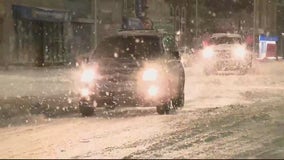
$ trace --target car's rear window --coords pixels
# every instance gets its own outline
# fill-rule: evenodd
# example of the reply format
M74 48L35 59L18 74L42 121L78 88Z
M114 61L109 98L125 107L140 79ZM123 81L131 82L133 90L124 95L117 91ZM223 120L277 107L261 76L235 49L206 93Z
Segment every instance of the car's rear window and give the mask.
M242 39L238 37L215 37L211 38L209 43L212 44L218 45L221 44L231 44L242 43Z

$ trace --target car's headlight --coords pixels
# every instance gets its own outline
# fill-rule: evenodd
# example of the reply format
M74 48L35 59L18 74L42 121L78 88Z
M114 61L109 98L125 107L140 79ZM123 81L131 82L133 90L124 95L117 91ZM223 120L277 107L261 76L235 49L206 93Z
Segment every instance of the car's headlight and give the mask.
M96 79L96 73L94 69L93 69L87 68L89 69L85 69L82 74L81 77L81 81L85 83L90 83L94 80Z
M246 54L246 50L245 47L240 46L238 47L237 47L233 49L233 53L236 58L241 58L241 59L245 58Z
M150 68L146 69L143 73L143 77L141 78L145 81L156 81L158 78L158 71L156 69L152 68Z
M90 90L88 88L85 88L81 89L80 93L82 97L88 97L90 94Z
M153 85L149 87L148 90L148 94L153 97L157 95L159 91L159 88L157 86Z
M213 48L209 47L206 47L203 51L203 57L207 59L212 58L214 56L214 52Z

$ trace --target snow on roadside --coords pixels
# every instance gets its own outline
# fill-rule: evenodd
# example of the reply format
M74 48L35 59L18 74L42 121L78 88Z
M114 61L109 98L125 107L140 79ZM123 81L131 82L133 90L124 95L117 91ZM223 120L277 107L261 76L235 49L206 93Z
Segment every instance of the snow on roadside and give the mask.
M25 157L52 158L162 158L246 158L283 157L283 120L284 116L283 104L283 92L280 88L284 86L284 81L282 76L284 63L261 63L261 67L265 67L267 71L263 70L261 74L250 74L243 76L204 76L197 74L190 74L190 69L187 75L186 99L187 101L184 109L175 114L166 116L155 115L154 111L145 114L139 117L127 117L128 112L117 117L108 118L96 117L85 118L71 117L58 119L49 124L0 129L2 145L0 147L1 156L5 158ZM17 143L21 140L21 144Z
M73 92L73 79L72 74L73 70L69 69L29 69L25 70L0 71L0 89L1 87L0 97L4 98L7 97L35 96L40 96L64 94L69 92Z

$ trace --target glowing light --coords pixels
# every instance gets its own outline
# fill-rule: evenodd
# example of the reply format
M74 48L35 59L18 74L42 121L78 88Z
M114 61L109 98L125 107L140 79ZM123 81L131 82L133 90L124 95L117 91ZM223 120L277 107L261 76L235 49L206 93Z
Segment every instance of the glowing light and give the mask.
M158 87L156 86L150 86L148 90L148 94L151 96L156 96L158 93Z
M157 70L153 68L148 68L150 69L146 69L143 74L143 77L142 77L144 81L156 81L158 77L158 71Z
M177 31L176 34L179 35L182 33L179 31Z
M207 59L212 58L214 54L214 50L210 47L208 47L204 49L203 52L203 57Z
M95 78L95 71L91 69L88 69L84 70L81 77L81 81L87 83L88 83L92 82Z
M238 46L240 47L236 47L233 51L234 56L237 58L239 58L244 59L246 55L246 51L245 47Z
M81 91L81 96L86 97L87 97L91 94L90 93L89 89L85 88L84 87Z

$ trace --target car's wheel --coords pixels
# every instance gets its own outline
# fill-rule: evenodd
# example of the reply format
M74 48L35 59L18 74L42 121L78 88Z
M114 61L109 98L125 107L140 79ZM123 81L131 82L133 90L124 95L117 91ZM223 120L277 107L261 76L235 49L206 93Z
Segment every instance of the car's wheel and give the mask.
M94 108L90 106L87 104L80 104L79 107L80 112L82 115L83 116L92 116L94 113Z
M173 100L173 107L176 108L182 108L184 106L185 96L183 91L182 93L180 93L178 97Z
M169 114L170 108L171 103L169 102L167 103L166 103L162 105L156 106L156 110L159 115Z

